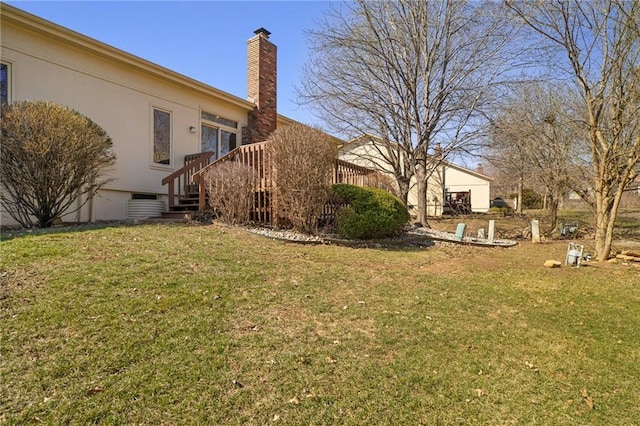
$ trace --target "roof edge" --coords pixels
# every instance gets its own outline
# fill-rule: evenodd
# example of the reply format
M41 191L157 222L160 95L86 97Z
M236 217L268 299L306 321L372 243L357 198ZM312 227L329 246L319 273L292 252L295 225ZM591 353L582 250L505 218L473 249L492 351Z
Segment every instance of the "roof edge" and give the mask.
M368 133L363 134L358 136L351 139L344 144L342 148L348 149L352 145L359 144L363 144L369 142L384 141L381 137ZM493 178L468 168L452 163L445 159L444 159L439 163L447 167L451 167L485 180L492 181ZM396 145L398 144L394 142L389 143Z
M192 89L204 92L217 98L231 103L242 108L253 110L254 104L246 100L152 62L65 27L44 19L11 5L0 2L0 17L2 21L19 25L37 33L41 34L71 43L73 46L88 50L93 53L104 58L132 67L162 79L169 80Z

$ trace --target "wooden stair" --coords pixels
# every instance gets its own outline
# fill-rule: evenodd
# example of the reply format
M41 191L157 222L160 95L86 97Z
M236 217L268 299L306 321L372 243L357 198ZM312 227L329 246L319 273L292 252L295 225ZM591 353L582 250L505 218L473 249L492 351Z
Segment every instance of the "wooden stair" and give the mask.
M169 219L192 220L202 208L206 204L206 200L200 198L200 188L198 184L193 182L193 175L208 165L213 156L213 152L205 152L185 156L184 166L162 180L162 185L168 185L169 209L162 214L163 219Z
M184 195L179 197L177 204L170 206L168 211L162 213L162 217L165 219L184 219L191 220L195 217L199 210L199 194L196 187L196 192L188 192Z

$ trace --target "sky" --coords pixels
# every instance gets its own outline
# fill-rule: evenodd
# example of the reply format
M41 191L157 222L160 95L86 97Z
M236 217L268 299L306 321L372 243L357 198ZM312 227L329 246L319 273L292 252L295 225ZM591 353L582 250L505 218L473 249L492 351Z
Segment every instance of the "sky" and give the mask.
M325 127L306 107L300 107L296 102L295 86L300 86L302 68L308 57L307 41L305 31L312 28L336 2L299 0L295 1L5 1L13 6L127 52L244 99L247 95L246 69L247 65L246 41L253 36L254 30L263 27L271 32L270 40L278 46L278 113L307 124Z

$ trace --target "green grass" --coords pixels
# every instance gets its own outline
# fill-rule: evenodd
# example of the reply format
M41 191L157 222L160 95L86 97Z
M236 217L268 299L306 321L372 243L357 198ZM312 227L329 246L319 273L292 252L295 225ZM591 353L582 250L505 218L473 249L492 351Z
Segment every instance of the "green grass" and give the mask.
M637 234L640 227L640 208L621 208L618 212L616 222L616 227L620 231L628 230L635 230ZM571 210L559 210L559 221L574 222L588 226L594 226L595 217L593 211L589 209L575 209ZM539 214L546 215L546 212L542 210L538 210Z
M563 260L567 242L533 245L524 243L514 249L444 248L393 250L299 245L266 239L237 229L215 226L151 225L134 227L109 227L18 236L0 243L0 345L0 423L91 424L513 424L636 424L640 422L640 269L629 265L602 265L580 268L544 269L541 264L547 259Z

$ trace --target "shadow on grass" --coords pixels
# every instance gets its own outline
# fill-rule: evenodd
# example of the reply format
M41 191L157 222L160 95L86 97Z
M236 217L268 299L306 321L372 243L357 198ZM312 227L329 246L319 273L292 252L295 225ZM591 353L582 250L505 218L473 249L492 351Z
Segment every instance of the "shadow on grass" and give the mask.
M97 223L87 223L67 224L56 226L49 228L33 228L29 229L25 228L3 228L0 232L0 241L8 241L17 238L32 236L73 233L91 231L104 229L131 226L135 225L133 223L115 222L99 222Z
M0 228L0 241L7 241L16 238L21 237L38 235L61 234L73 232L81 232L98 230L112 228L118 228L139 226L146 225L160 225L165 226L184 225L188 224L193 225L207 225L212 222L198 221L199 220L188 221L181 219L144 218L133 220L116 220L89 222L71 223L67 223L49 228L39 228L35 227L31 229L4 227Z
M435 241L428 237L409 237L410 238L365 240L349 240L329 239L325 240L325 244L335 245L345 247L360 249L376 249L386 251L420 251L421 249L433 247L436 245Z

